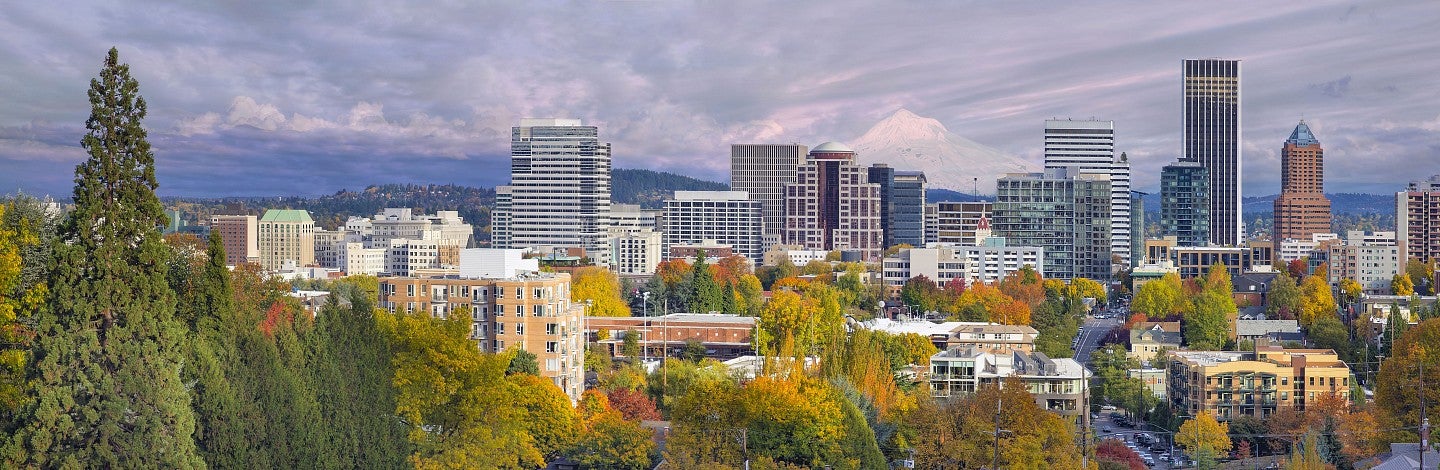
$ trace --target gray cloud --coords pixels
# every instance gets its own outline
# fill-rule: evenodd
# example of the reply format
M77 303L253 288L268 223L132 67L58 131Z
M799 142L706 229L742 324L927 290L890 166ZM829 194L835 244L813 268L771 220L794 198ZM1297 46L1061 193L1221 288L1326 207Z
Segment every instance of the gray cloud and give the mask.
M1187 4L1112 2L1073 4L921 2L528 3L264 2L195 4L185 2L48 7L39 3L11 5L0 16L0 89L24 91L0 94L0 170L0 189L67 194L86 108L84 89L111 44L132 67L152 110L148 122L159 160L163 194L315 194L385 182L503 183L510 125L527 116L575 116L601 126L620 166L662 169L724 181L730 142L815 142L851 139L899 106L940 120L957 134L1038 161L1041 122L1053 116L1115 119L1121 147L1132 159L1137 189L1155 189L1160 167L1175 159L1179 150L1180 60L1199 56L1244 59L1245 192L1256 196L1278 190L1278 148L1302 115L1326 146L1328 190L1388 191L1421 174L1440 173L1437 146L1440 62L1427 59L1440 34L1427 22L1437 11L1424 1Z

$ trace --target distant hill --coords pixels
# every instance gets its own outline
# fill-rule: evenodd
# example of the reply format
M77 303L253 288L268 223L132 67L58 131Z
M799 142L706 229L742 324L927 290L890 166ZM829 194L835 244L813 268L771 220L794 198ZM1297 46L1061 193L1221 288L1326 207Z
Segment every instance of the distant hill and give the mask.
M1332 213L1377 214L1388 214L1393 215L1395 211L1395 195L1386 195L1351 193L1332 193L1325 196L1331 201ZM1273 212L1273 202L1279 195L1270 195L1257 197L1247 197L1242 200L1243 207L1241 211L1247 214L1253 213Z
M941 188L930 188L926 190L926 203L947 202L962 202L985 201L992 201L994 197L977 196Z
M454 185L414 185L387 184L369 186L360 191L342 190L330 195L315 197L194 198L162 198L167 208L179 209L188 221L208 220L209 216L218 214L237 215L261 215L267 209L301 209L309 211L319 227L326 229L335 229L351 216L371 217L385 207L412 208L430 214L443 210L455 210L468 223L475 227L478 241L482 227L487 227L495 200L494 188L478 188Z
M1350 193L1335 193L1325 195L1331 201L1333 222L1332 229L1341 234L1349 230L1394 230L1395 211L1393 195ZM1256 196L1242 198L1242 210L1247 231L1252 233L1261 232L1268 233L1273 224L1273 202L1279 195ZM1144 197L1147 230L1153 235L1159 231L1160 194L1149 194Z
M674 191L680 190L699 191L723 191L729 189L728 184L708 181L671 173L640 169L613 169L611 181L612 187L612 203L637 204L646 209L660 209L665 199L672 197Z

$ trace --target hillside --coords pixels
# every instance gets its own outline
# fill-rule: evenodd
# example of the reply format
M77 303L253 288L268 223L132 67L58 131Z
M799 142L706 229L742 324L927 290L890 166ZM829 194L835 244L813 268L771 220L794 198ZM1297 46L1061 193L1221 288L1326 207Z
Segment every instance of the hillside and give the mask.
M728 190L728 184L702 180L677 174L640 169L613 169L612 174L612 202L622 204L637 204L647 209L658 209L662 207L664 199L671 197L674 191L681 190L706 191L721 191Z
M203 198L163 198L166 208L180 210L188 221L204 220L215 214L237 214L260 215L268 208L308 210L318 226L325 229L335 229L351 216L371 217L385 207L415 208L429 215L441 210L455 210L469 223L477 228L477 240L480 236L480 228L488 226L491 208L495 205L495 194L493 188L478 188L454 185L411 185L387 184L370 186L360 191L341 190L333 194L319 197Z

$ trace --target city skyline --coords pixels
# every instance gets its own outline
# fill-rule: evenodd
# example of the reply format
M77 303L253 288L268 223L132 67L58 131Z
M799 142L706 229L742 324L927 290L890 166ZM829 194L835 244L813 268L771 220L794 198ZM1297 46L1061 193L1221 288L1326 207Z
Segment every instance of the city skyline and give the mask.
M898 108L935 118L955 133L1041 165L1043 120L1067 117L1116 121L1116 151L1130 155L1135 190L1156 191L1161 167L1181 156L1181 60L1219 56L1245 61L1242 195L1277 194L1280 181L1279 142L1300 117L1327 138L1327 187L1335 192L1385 193L1398 190L1416 173L1440 173L1440 85L1427 79L1440 73L1440 62L1417 60L1440 36L1425 25L1437 8L1422 2L1390 2L1361 6L1329 2L1279 5L1237 3L1219 9L1206 5L1125 5L1051 5L1039 16L1033 6L1001 4L929 5L771 5L743 8L688 4L645 5L619 4L435 7L271 4L244 8L146 4L85 7L13 6L0 16L0 86L17 91L0 99L0 191L68 196L86 110L82 99L89 73L113 44L132 66L151 111L146 123L157 153L160 194L181 196L314 195L384 183L454 183L478 186L502 185L508 162L508 129L527 117L578 118L602 128L619 168L647 168L724 182L730 144L849 142Z

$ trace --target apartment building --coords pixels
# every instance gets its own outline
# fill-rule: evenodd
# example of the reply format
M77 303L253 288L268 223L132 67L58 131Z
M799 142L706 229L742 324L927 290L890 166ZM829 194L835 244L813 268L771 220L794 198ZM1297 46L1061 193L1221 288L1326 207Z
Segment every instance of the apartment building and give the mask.
M931 395L936 398L948 398L973 394L979 387L989 384L1000 384L1008 377L1018 377L1040 407L1063 416L1073 417L1086 424L1089 414L1084 401L1088 386L1089 371L1072 358L1052 359L1039 352L1014 351L1005 353L990 353L974 348L965 349L955 348L932 355L928 379Z
M523 349L536 355L542 376L550 379L574 400L578 400L584 386L583 367L584 348L583 333L583 306L569 301L570 275L563 273L543 273L531 271L518 271L509 276L468 278L460 276L422 278L408 277L384 277L380 279L380 307L398 311L424 312L442 319L459 312L467 312L471 320L471 336L483 352L501 352L509 348Z
M259 262L266 271L278 271L287 266L301 267L315 264L315 248L314 233L316 229L315 224L307 210L286 210L272 209L266 211L257 223Z
M1007 275L1028 266L1044 275L1045 264L1042 247L1012 247L999 244L983 246L954 246L938 245L932 248L918 248L904 249L883 260L882 277L886 285L898 290L906 281L915 276L922 275L937 283L944 283L957 278L973 282L995 283Z
M665 247L671 247L711 240L730 246L734 252L752 260L759 260L762 256L763 215L761 202L750 199L746 191L675 191L673 197L664 201L663 220L663 234Z
M248 215L218 215L211 218L211 229L220 233L222 244L226 253L226 265L233 266L248 262L259 263L258 230L258 221L256 216Z
M1268 346L1251 351L1174 351L1170 353L1169 375L1171 403L1183 414L1194 416L1201 412L1209 412L1223 422L1243 415L1266 419L1280 408L1289 407L1303 411L1306 405L1327 394L1333 394L1348 400L1350 370L1332 350L1312 349L1290 349Z

